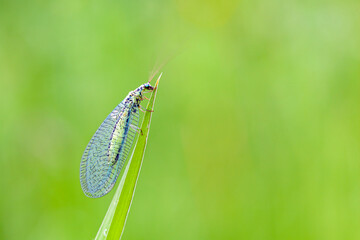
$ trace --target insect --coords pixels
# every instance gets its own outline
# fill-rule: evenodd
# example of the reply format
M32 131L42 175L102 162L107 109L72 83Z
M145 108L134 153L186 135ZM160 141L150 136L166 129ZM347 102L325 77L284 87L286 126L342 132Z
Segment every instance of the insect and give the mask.
M151 91L155 88L148 83L143 84L133 91L131 91L121 103L117 105L100 126L88 144L83 154L80 165L80 181L82 189L86 196L93 198L99 198L109 193L114 186L124 164L131 149L136 133L141 131L138 126L139 122L139 110L142 110L140 104L146 97L142 95L146 90Z

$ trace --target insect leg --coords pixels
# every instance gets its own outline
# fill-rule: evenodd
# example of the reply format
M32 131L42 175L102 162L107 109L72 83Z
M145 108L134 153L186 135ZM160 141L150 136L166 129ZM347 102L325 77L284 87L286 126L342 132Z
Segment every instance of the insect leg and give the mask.
M139 109L143 112L145 113L145 111L150 112L155 112L152 110L144 109L146 110L142 109L141 105L139 105Z
M141 128L138 127L138 126L131 124L130 123L130 127L135 130L140 134L143 135L143 133L141 129Z

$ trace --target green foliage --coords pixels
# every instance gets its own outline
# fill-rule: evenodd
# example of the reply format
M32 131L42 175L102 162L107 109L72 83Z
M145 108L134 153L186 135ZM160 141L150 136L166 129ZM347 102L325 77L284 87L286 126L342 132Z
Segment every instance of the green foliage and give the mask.
M166 72L166 78L157 94L156 111L152 118L151 131L131 210L122 239L131 240L214 240L223 239L270 240L317 240L360 239L360 75L360 26L359 0L267 1L170 0L110 1L67 0L59 1L1 0L0 8L0 186L3 191L0 200L0 240L68 240L93 239L114 194L91 200L84 195L79 185L79 163L85 147L103 120L129 92L145 82L153 66L170 56L175 55L162 70Z

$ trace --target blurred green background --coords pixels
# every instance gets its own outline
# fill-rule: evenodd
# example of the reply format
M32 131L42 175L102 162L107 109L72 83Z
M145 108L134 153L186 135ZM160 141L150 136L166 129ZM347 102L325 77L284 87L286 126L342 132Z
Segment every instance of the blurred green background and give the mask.
M123 239L169 240L256 239L360 239L360 4L359 0L307 1L209 1L201 0L155 1L77 0L52 1L6 0L0 2L0 93L1 97L0 180L0 239L94 239L114 192L100 199L88 199L82 192L79 181L79 163L86 145L100 124L127 93L146 81L153 66L174 55L164 68L152 122L148 146Z

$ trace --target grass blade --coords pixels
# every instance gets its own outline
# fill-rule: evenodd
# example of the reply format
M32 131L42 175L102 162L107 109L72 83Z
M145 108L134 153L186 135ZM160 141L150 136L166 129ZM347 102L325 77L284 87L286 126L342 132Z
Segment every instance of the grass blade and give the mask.
M97 234L95 240L117 240L121 238L134 194L144 155L151 121L152 112L146 110L141 127L142 135L140 133L134 149L134 150L125 170L115 194ZM153 110L158 84L161 74L156 83L148 104L146 109Z
M106 240L107 238L108 232L113 218L118 201L121 195L121 191L123 187L127 173L129 169L131 158L130 159L127 164L124 172L120 181L119 185L111 202L107 212L95 238L95 240Z

